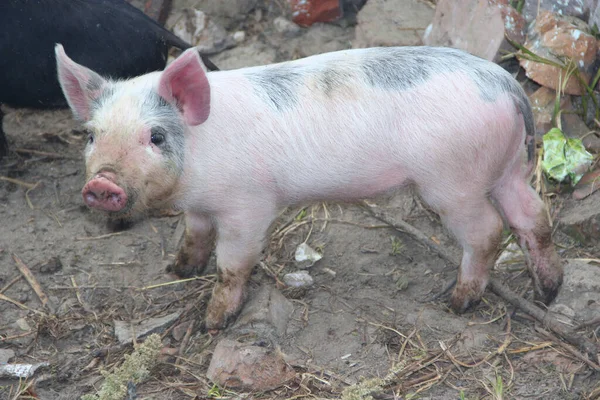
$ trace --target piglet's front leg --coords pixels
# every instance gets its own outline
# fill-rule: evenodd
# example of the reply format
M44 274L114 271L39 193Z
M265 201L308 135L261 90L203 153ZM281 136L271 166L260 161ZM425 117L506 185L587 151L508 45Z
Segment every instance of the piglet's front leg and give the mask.
M168 267L168 271L182 278L190 277L203 272L208 262L212 250L214 246L215 230L212 221L208 216L199 214L186 214L185 223L186 221L186 229L183 243L179 250L177 257L174 263Z
M206 314L206 327L209 331L213 331L225 328L230 320L240 311L245 300L247 282L253 269L260 257L269 226L275 215L268 212L262 212L263 216L259 217L260 211L256 211L243 215L230 216L217 222L218 236L216 250L218 273L218 281L215 286Z

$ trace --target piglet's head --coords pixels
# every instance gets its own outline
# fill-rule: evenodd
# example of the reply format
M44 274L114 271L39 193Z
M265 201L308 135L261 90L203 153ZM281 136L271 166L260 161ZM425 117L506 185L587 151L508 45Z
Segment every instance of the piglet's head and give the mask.
M81 121L89 136L85 151L86 171L86 183L82 192L84 202L90 207L116 215L127 214L171 206L178 194L179 179L184 169L185 160L186 138L190 131L190 127L202 124L208 118L210 110L210 88L204 67L196 50L188 49L162 72L157 72L122 81L109 80L70 59L60 44L55 49L57 61L58 78L64 94L76 118Z

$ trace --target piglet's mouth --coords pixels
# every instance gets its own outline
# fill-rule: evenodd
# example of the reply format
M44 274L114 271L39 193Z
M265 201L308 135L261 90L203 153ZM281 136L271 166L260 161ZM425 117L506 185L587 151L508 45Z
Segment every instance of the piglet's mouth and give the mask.
M110 212L117 212L122 211L126 208L128 197L124 189L115 183L116 179L115 173L108 171L102 171L97 174L87 182L82 191L83 200L88 207Z

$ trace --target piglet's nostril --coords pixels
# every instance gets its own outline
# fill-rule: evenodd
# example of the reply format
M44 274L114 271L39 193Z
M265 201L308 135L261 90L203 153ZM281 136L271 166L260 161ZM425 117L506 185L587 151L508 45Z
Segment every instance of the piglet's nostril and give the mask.
M99 173L87 183L82 192L83 200L89 207L101 209L107 211L119 211L123 209L127 203L127 195L123 189L114 182L115 175L110 172L102 172Z

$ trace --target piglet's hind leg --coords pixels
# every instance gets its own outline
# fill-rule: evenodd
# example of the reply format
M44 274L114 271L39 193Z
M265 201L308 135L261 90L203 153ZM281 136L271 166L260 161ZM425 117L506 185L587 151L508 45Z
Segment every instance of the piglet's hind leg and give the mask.
M516 171L492 192L502 209L511 228L520 241L520 245L528 257L528 267L534 285L535 299L548 305L556 296L563 280L563 269L562 262L556 252L551 236L552 231L547 218L544 204L535 191L519 176L520 172Z
M498 254L498 250L502 237L503 222L501 216L484 193L470 192L436 191L422 194L427 203L439 213L445 225L455 236L463 247L463 255L456 285L451 297L451 307L458 313L462 313L472 306L476 305L481 300L489 279L489 272Z

